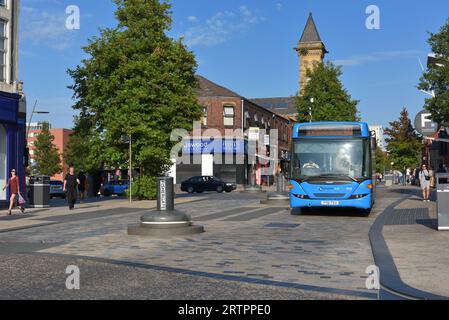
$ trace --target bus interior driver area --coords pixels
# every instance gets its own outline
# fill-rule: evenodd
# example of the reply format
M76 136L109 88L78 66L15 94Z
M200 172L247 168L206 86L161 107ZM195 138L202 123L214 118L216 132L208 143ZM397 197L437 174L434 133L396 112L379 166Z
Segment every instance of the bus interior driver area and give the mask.
M315 123L295 124L293 133L290 194L291 210L298 209L332 207L360 209L365 215L369 215L374 204L375 198L375 182L373 166L376 138L370 131L366 123L357 123L336 122L332 123Z

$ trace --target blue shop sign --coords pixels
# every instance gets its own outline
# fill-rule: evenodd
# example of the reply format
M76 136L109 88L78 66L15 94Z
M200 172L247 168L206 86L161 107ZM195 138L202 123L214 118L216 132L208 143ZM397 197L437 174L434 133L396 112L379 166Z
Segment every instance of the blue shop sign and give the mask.
M238 154L245 154L245 144L244 140L226 140L218 139L216 140L193 140L185 141L183 152L185 154L218 154L220 153L229 154L233 153Z

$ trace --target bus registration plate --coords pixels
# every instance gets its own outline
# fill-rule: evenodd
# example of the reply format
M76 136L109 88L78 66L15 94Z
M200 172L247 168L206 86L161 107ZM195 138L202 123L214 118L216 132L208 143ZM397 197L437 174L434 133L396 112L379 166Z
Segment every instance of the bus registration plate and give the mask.
M340 204L339 201L323 201L322 200L321 205L326 206L338 206Z

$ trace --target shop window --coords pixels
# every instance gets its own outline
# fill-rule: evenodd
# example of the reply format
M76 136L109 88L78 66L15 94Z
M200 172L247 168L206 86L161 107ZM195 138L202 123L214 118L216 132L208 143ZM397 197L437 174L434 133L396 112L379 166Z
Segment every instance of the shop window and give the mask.
M4 126L0 124L0 200L6 200L6 190L3 190L3 187L6 185L8 177L7 176L7 135L6 130Z
M233 128L234 126L235 118L235 114L234 107L232 106L224 106L224 126L227 128Z

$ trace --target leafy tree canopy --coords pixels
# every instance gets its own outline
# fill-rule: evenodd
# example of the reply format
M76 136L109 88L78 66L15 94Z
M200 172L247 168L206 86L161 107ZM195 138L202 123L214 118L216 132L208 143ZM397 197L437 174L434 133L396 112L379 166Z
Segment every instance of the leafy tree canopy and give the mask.
M34 159L36 164L33 168L33 174L39 174L51 176L62 172L60 161L60 157L58 149L53 143L54 137L50 132L48 123L44 123L41 131L38 135L34 143Z
M386 139L387 145L387 149L390 161L394 163L393 168L399 170L403 170L406 168L416 168L420 163L420 158L422 147L422 143L420 138L413 127L407 109L403 108L400 114L400 118L396 121L390 122L390 127L384 130L388 138Z
M131 135L133 142L133 164L145 169L146 174L156 176L166 169L170 162L169 155L173 144L170 140L170 132L175 128L191 129L192 121L200 118L200 107L197 102L195 88L197 84L195 74L197 65L193 53L188 50L181 40L170 39L166 33L170 28L172 21L169 3L156 0L114 0L117 6L116 17L119 24L114 28L100 30L100 36L92 38L84 50L89 57L73 70L68 71L75 83L69 87L74 91L74 97L77 101L74 107L79 113L74 141L72 154L76 154L77 145L88 150L91 165L102 163L113 166L128 166L128 145L123 142L123 135Z
M312 112L312 121L359 121L359 116L357 106L359 101L353 100L339 79L342 74L341 67L336 66L331 62L324 63L316 63L313 68L307 70L307 78L310 79L304 89L302 94L297 96L298 122L307 122L311 120L310 111Z
M425 107L432 115L432 120L433 120L443 126L449 126L449 19L438 33L430 33L430 37L428 41L431 47L433 52L436 56L438 61L437 65L430 66L428 70L422 75L418 89L429 92L434 91L436 97L427 99L426 98Z

